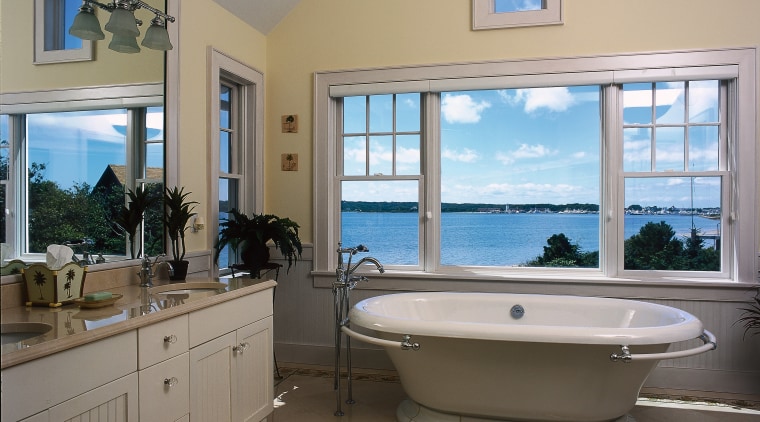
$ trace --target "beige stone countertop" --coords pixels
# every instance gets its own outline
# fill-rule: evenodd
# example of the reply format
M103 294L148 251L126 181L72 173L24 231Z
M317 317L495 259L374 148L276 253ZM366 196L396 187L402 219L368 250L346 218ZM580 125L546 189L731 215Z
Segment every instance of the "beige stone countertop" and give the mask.
M244 278L193 278L184 283L170 283L161 281L152 288L142 288L136 285L111 288L103 291L124 295L113 304L98 308L84 308L74 303L55 308L35 306L23 306L7 308L0 311L0 319L3 324L25 322L45 323L51 325L52 329L45 334L15 343L3 344L0 356L0 370L124 332L128 331L236 298L275 287L276 281ZM195 291L175 292L188 284L195 283L223 283L210 285L219 289L206 289ZM159 292L167 289L174 291L173 295Z

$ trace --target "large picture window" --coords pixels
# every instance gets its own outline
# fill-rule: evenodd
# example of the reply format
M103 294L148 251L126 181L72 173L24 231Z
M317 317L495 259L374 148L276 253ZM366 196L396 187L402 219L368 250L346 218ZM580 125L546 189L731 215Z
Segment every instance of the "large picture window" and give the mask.
M754 93L733 88L745 78L753 79L752 62L730 52L714 52L710 60L698 55L681 54L680 63L659 54L641 55L635 67L620 69L614 57L462 65L452 70L441 66L317 74L317 110L316 164L315 179L328 182L316 185L315 272L334 270L331 256L318 252L334 250L337 243L367 245L384 266L412 274L450 273L485 274L524 276L558 277L557 268L573 271L574 277L630 277L649 280L686 279L738 280L753 277L755 201L753 125L743 124L740 115L754 116ZM419 121L419 131L401 126L400 122ZM435 72L437 79L424 78Z

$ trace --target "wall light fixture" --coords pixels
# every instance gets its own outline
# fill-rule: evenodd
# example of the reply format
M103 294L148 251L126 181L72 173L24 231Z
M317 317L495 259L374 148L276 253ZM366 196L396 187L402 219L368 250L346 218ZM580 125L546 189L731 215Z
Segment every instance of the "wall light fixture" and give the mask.
M109 49L124 53L138 53L140 49L136 39L140 34L138 27L143 22L135 17L134 11L143 8L155 14L148 29L147 29L141 45L148 48L165 51L173 49L166 27L167 22L175 22L175 18L160 11L140 0L118 0L105 4L92 0L84 0L69 30L69 34L85 40L102 40L106 37L100 27L100 23L95 15L93 5L109 12L111 16L104 28L113 34Z

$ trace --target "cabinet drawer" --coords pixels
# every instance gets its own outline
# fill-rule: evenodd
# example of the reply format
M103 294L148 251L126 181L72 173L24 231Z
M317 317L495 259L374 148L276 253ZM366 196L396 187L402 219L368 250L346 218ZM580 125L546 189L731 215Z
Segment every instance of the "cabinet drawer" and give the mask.
M139 372L139 388L140 422L158 421L172 421L180 419L189 412L189 353L184 353L178 356L152 366Z
M191 348L229 332L273 314L272 289L258 292L190 313L189 318L189 339Z
M187 315L183 315L138 329L138 368L143 369L160 362L188 351L188 320Z

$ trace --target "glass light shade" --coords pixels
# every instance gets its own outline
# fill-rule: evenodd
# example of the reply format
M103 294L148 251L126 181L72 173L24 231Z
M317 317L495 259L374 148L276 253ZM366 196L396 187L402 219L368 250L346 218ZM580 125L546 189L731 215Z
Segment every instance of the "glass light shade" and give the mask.
M134 14L128 10L120 8L117 8L112 11L111 16L108 22L105 26L106 30L116 35L125 36L138 37L139 32Z
M152 23L150 27L148 28L141 44L146 47L157 50L162 50L164 51L173 49L166 27L158 24Z
M128 36L124 36L114 33L111 41L109 45L109 49L117 52L124 53L136 53L140 52L140 48L137 43L136 37Z
M101 40L105 38L105 35L101 29L100 24L97 18L94 14L92 8L87 9L81 8L79 12L75 17L72 25L69 30L70 35L86 40Z

